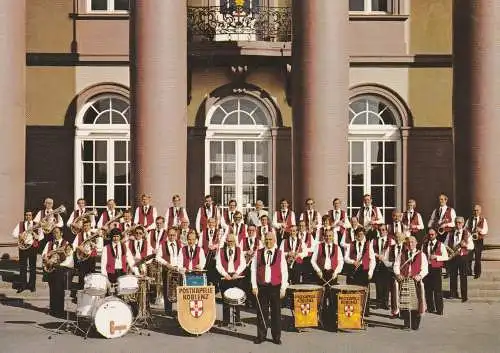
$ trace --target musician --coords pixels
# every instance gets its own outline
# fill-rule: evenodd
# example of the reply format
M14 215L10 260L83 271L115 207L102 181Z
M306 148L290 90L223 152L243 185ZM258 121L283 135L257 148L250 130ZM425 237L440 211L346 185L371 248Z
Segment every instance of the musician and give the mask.
M34 219L34 223L40 223L40 222L43 218L48 216L54 211L53 208L54 202L52 198L46 198L44 201L44 209L37 212L37 213ZM53 218L54 222L53 223L55 227L63 228L64 224L63 220L60 214L57 214L50 217Z
M203 249L203 250L206 255L206 263L205 268L207 271L207 281L214 285L218 288L220 276L218 275L216 267L216 253L223 243L223 241L221 238L222 229L217 226L217 222L215 218L209 218L207 223L207 227L203 231L199 238L198 242L198 246Z
M462 302L466 302L468 300L467 291L467 276L468 256L468 252L474 250L474 244L471 236L467 229L464 228L464 217L455 217L456 230L454 232L450 232L446 241L447 246L456 254L449 254L450 258L448 262L450 278L450 298L458 298L457 283L457 276L460 275L460 286Z
M394 238L395 242L392 246L390 246L386 254L384 261L385 266L388 268L391 274L390 284L391 302L391 319L394 319L398 317L400 313L399 304L399 299L400 295L399 288L399 283L394 273L394 263L396 259L400 256L403 251L406 251L406 236L402 233L396 233Z
M155 221L156 227L148 232L147 241L151 248L153 253L156 253L157 249L162 245L160 244L167 240L167 232L165 228L165 218L162 216L158 216Z
M318 228L315 233L315 239L317 243L323 242L325 237L326 232L331 229L333 230L332 226L331 225L332 223L330 217L327 215L323 215L322 218L322 222L321 227ZM334 243L338 245L338 236L337 232L334 232Z
M356 239L355 234L358 229L363 229L362 225L358 222L358 218L356 216L352 216L354 217L351 217L350 227L347 227L343 237L342 237L340 241L340 245L342 249L344 254L347 247L350 244Z
M330 218L333 227L336 228L338 227L346 229L351 227L346 211L341 209L341 201L339 198L335 198L332 203L333 205L333 209L329 210L327 214Z
M87 218L83 219L81 232L76 235L73 241L72 245L75 252L75 266L78 270L79 278L79 289L83 289L84 279L87 274L95 272L97 255L103 250L103 240L101 236L96 236L97 230L91 228L91 221ZM87 240L93 236L94 240ZM88 253L89 249L91 253Z
M86 212L90 212L86 208L86 202L84 198L79 198L77 201L77 206L73 212L71 213L66 225L70 229L76 218L84 216L90 220L91 224L91 228L95 228L96 225L95 216L92 214L85 215Z
M356 216L360 223L364 228L366 232L366 237L370 239L375 236L374 232L375 232L379 225L383 224L384 220L380 209L372 204L372 200L371 195L365 194L363 197L363 205L357 212Z
M409 199L407 205L407 210L403 214L402 220L404 227L409 233L408 235L412 235L416 236L418 241L423 240L419 238L419 234L423 234L424 225L421 214L416 210L416 201L413 199Z
M101 273L107 277L111 283L116 283L119 277L127 274L129 268L136 276L139 276L139 269L135 266L135 262L132 253L127 250L127 246L123 243L121 238L122 236L121 232L115 228L110 231L112 242L103 249L101 261Z
M241 248L237 246L235 234L231 233L227 236L224 246L217 252L216 259L216 269L223 278L220 283L221 293L223 294L227 289L236 287L243 289L242 281L243 273L246 268L246 262L245 257ZM228 326L230 319L230 309L228 304L223 300L223 317L222 326ZM235 306L235 324L241 326L240 311L240 306Z
M351 243L346 249L344 257L344 262L353 265L354 268L352 272L348 275L346 280L347 284L359 285L367 288L368 299L370 290L369 283L373 276L376 264L375 256L373 248L370 243L366 238L364 229L361 228L356 231L356 241ZM367 304L365 308L364 316L369 316L369 307Z
M172 200L173 206L169 207L166 212L165 217L165 224L167 227L178 226L180 225L180 219L187 219L190 224L188 214L186 208L181 206L181 199L180 195L176 194L172 196Z
M428 224L428 228L433 228L438 231L438 239L443 243L455 226L455 222L456 214L455 210L447 205L448 197L444 194L439 194L439 208L434 209L429 220ZM443 234L439 234L440 229L445 232Z
M269 322L269 309L271 312L271 331L273 339L273 343L281 345L281 301L285 296L288 283L288 274L286 260L284 254L276 246L276 239L273 234L267 233L264 238L265 247L257 251L256 256L251 266L251 274L252 292L257 298L258 307L257 314L257 336L253 343L260 344L265 340L267 335L267 325L264 321Z
M206 195L205 198L204 204L198 209L196 219L196 223L195 228L197 233L200 234L202 230L206 228L207 224L207 220L210 218L214 218L218 220L220 219L220 215L219 210L215 203L214 203L211 195Z
M222 213L221 222L221 224L222 228L226 230L235 222L234 217L236 212L238 212L237 208L237 204L236 200L232 199L231 199L228 204L228 209L224 209Z
M304 211L300 214L300 216L299 220L305 220L307 229L309 229L314 230L320 226L321 222L321 214L314 208L315 204L315 202L312 198L308 198L305 202L306 207Z
M305 220L300 220L298 223L298 233L297 237L300 239L304 253L302 266L302 283L315 283L316 279L314 275L314 270L311 264L311 258L313 254L315 248L318 243L312 233L308 231Z
M107 208L102 212L100 217L97 223L97 228L102 228L111 220L115 219L119 214L118 210L116 208L116 203L114 199L109 199L107 202ZM116 227L110 225L109 229L110 228L114 228ZM115 221L118 222L118 220Z
M187 244L187 237L189 233L193 230L190 226L189 224L189 220L187 219L181 219L181 224L179 229L178 230L179 239L182 244L185 245ZM203 229L207 227L205 225L205 227Z
M482 210L480 205L476 204L473 207L473 213L471 217L466 221L465 227L472 235L477 234L477 240L473 237L474 251L470 252L471 256L469 258L469 269L472 270L472 257L474 257L474 279L480 278L481 274L481 261L482 253L484 246L484 239L488 234L488 224L485 218L481 214Z
M433 228L429 229L427 238L422 247L422 250L427 257L429 265L428 270L428 275L424 278L425 290L425 296L428 312L434 312L439 315L443 315L443 304L442 281L441 270L445 261L448 261L448 253L445 245L437 239L437 233Z
M260 220L261 224L261 226L257 227L257 235L263 244L264 243L265 235L269 233L271 233L276 237L274 230L269 223L269 218L267 215L263 215Z
M389 294L391 274L384 262L387 252L391 246L395 244L393 237L388 235L387 225L381 225L377 237L371 240L371 246L374 252L376 263L374 274L374 279L376 286L376 296L378 308L389 310L388 301L389 303Z
M201 270L205 268L206 261L205 254L203 248L197 246L198 238L197 234L195 230L190 230L187 237L187 245L183 246L181 250L181 253L178 257L178 266L181 270L181 272Z
M20 293L28 288L31 292L36 292L36 268L37 254L40 242L44 237L42 228L34 229L35 224L33 221L33 216L31 211L26 211L24 214L24 220L18 223L13 230L12 233L13 238L17 239L22 238L28 240L25 231L28 230L33 229L33 240L32 245L26 250L19 249L19 255L20 277L17 293ZM28 269L29 271L29 282L27 278Z
M255 298L252 294L251 279L251 275L250 270L248 267L251 263L257 250L263 248L263 244L257 234L257 230L255 225L249 225L247 230L248 232L248 236L240 241L239 246L244 254L247 265L247 269L245 271L245 278L243 283L247 297L246 306L251 308L251 306L255 307Z
M70 253L60 255L64 260L55 266L53 271L48 273L49 297L49 311L50 315L60 318L64 318L64 304L65 290L69 289L70 279L71 278L69 274L74 265L72 251L68 252ZM45 262L50 258L54 251L58 249L62 249L68 246L71 247L68 241L62 238L63 234L61 228L57 227L52 230L52 239L46 244L42 253L42 258Z
M289 236L284 239L283 240L280 246L280 250L284 255L286 259L288 267L289 275L288 277L291 284L297 284L301 283L301 277L303 270L303 258L307 256L307 246L304 246L302 242L298 237L298 232L297 227L295 225L291 227Z
M162 243L158 250L156 254L156 258L157 262L163 266L167 266L167 271L178 271L178 257L181 252L182 245L178 239L178 235L176 229L170 226L167 231L168 239L167 241ZM174 289L168 287L173 284L167 282L169 276L165 276L163 279L164 307L165 313L170 316L172 313L172 302L169 301L169 292Z
M267 211L263 209L264 205L262 200L257 200L255 204L255 210L249 212L247 216L247 224L249 225L253 225L257 227L261 226L261 222L260 220L263 215L269 216L268 215L268 211Z
M388 234L392 237L397 233L404 233L404 226L402 221L403 217L403 215L401 211L397 209L392 212L392 223L387 225L387 230Z
M238 243L242 240L247 237L247 226L244 222L242 213L238 211L237 210L234 214L233 219L234 222L226 229L226 235L230 232L236 235L237 235L237 241Z
M273 226L276 230L277 240L277 244L280 244L282 239L286 233L284 232L289 232L292 225L296 225L296 219L294 211L289 210L289 202L285 199L280 200L280 210L274 212L273 221Z
M132 255L136 263L141 260L150 255L153 254L153 249L145 238L146 231L144 227L138 226L134 231L134 239L129 240L128 245L128 250ZM144 272L144 269L138 269L143 272Z
M131 229L135 226L135 223L133 222L131 210L127 209L123 211L123 220L120 224L119 226L119 230L123 233L122 241L127 243L131 235L130 234Z
M155 220L158 216L156 207L151 205L151 196L147 194L141 194L141 206L136 208L134 216L134 223L140 225L144 226L147 231L155 227Z
M322 307L322 322L329 326L335 322L336 308L334 294L331 287L337 283L337 276L342 270L344 262L340 248L337 244L334 243L334 231L330 228L326 233L324 242L317 245L312 256L311 263L314 270L317 275L319 285L324 285L325 290L324 297L329 299L324 301Z
M409 236L406 241L408 248L397 257L394 264L394 273L400 283L404 279L410 278L415 281L418 306L418 310L401 310L401 315L404 321L404 326L413 330L418 330L420 325L421 316L425 311L425 304L423 296L424 290L423 278L428 274L428 263L426 255L417 249L417 239L413 236Z

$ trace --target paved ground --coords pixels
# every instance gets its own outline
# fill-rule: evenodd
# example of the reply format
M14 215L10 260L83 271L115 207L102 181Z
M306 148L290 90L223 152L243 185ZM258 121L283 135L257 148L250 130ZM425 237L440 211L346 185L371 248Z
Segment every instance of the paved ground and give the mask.
M126 353L147 351L154 352L186 351L193 352L253 352L261 351L272 352L415 352L423 350L427 352L499 352L500 338L498 334L500 325L500 304L474 303L462 303L458 300L445 302L445 316L441 317L426 313L419 331L401 331L401 321L388 319L387 312L374 312L370 317L368 330L363 331L335 333L314 329L301 333L287 331L283 333L283 346L277 346L268 341L259 346L252 344L256 330L254 313L242 313L246 326L236 333L215 326L210 332L198 337L186 336L174 319L155 315L155 323L159 326L141 335L130 333L119 339L108 340L96 337L92 337L85 341L80 337L70 334L57 335L50 332L62 322L46 314L48 303L42 290L36 297L30 293L17 296L13 290L4 286L0 289L0 353L33 352L37 353L63 351L78 352L122 352ZM283 310L285 316L283 320L285 326L291 322L289 311ZM218 318L222 316L219 306Z

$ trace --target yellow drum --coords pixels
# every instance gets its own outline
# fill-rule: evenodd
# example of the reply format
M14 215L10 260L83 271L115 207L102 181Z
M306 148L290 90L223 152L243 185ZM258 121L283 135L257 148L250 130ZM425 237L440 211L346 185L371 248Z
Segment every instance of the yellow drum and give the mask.
M302 284L297 284L295 285L289 285L287 289L290 295L290 299L293 304L292 308L294 316L295 326L297 328L314 327L318 327L319 317L321 310L321 302L323 290L323 287L318 285Z
M336 285L332 286L334 298L334 303L336 303L337 315L337 329L365 329L364 318L364 310L367 304L367 291L365 287L353 285Z

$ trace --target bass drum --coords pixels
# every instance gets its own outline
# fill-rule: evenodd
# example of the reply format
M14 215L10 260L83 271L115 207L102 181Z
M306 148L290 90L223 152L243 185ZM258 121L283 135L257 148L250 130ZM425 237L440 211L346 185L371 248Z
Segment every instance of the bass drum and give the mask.
M124 336L130 329L133 319L132 312L129 306L117 297L110 296L98 301L94 307L92 314L92 318L96 329L103 337L110 339Z

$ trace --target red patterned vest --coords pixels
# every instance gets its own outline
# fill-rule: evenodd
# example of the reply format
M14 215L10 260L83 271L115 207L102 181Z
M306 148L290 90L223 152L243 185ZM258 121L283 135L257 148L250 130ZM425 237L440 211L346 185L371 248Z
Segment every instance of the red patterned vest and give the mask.
M157 238L156 230L158 229L153 229L149 231L149 239L150 239L149 243L150 243L152 248L155 249L157 245L157 243L161 244L166 241L167 241L166 231L163 229L160 230L160 233L158 237Z
M387 236L384 243L383 249L379 249L379 245L378 238L379 237L372 239L372 244L375 254L381 254L387 250L391 244L392 242L392 237L388 236Z
M368 271L369 269L370 260L369 255L369 245L371 244L366 239L362 250L362 256L361 258L363 270ZM352 241L349 251L349 258L354 261L356 261L357 257L356 256L356 249L357 243L355 240L353 243Z
M229 258L228 260L227 253L227 248L225 245L220 251L220 256L221 264L225 271L229 273L228 268ZM234 270L236 271L240 265L241 257L241 250L239 247L235 247L234 260Z
M419 225L419 221L418 217L419 213L415 210L413 210L413 214L411 219L409 223L408 220L408 211L404 212L402 218L402 223L407 227L413 226L417 226ZM410 232L415 233L419 231L417 230L413 231Z
M238 243L240 242L247 237L247 230L245 225L242 221L240 224L239 230L237 235L238 235L237 241ZM233 232L233 228L231 225L231 232Z
M361 208L360 206L358 213L359 213L359 217L358 222L363 225L364 223L364 211L365 207L363 205ZM371 220L377 220L378 211L377 207L372 205L371 208Z
M114 274L115 272L115 263L116 255L114 252L114 245L113 243L106 246L107 256L106 272ZM120 244L121 248L121 257L122 269L125 273L127 270L126 252L127 250L124 244Z
M257 237L253 238L253 243L251 248L250 246L250 237L245 238L242 243L242 251L248 251L251 249L254 251L255 251L258 249L259 245L259 239Z
M285 226L285 231L289 232L292 225L292 212L291 210L287 210L286 217L285 221L283 218L283 215L281 210L277 211L276 210L277 219L277 223L285 223L286 227Z
M454 249L455 246L454 241L455 236L455 232L452 232L448 238L448 246L453 249ZM461 237L460 242L463 241L468 242L468 239L470 235L467 229L463 228ZM464 256L468 255L468 251L467 247L460 247L460 256Z
M80 246L84 240L83 233L83 232L79 233L78 232L77 239L77 246ZM98 249L94 248L91 253L90 256L94 257L97 256L97 250Z
M205 205L203 205L199 208L200 218L200 226L201 230L203 230L207 227L208 217ZM211 216L210 218L218 219L218 216L217 207L214 202L213 204L212 202L211 208L212 212L211 211Z
M316 261L318 265L321 269L324 269L326 258L326 243L322 243L319 245L317 259ZM332 243L332 251L329 258L330 264L330 269L335 270L338 264L338 253L339 249L338 245Z
M413 256L413 261L406 263L408 260L408 250L404 250L401 255L400 270L400 274L404 277L408 277L409 275L410 267L411 269L411 277L413 277L417 275L421 272L422 256L422 252L418 252L417 254ZM414 250L414 252L416 251L418 250Z
M330 221L332 225L333 225L335 221L335 217L334 214L335 210L331 209L333 210L329 210L328 215L330 217ZM344 210L340 210L340 215L339 220L341 220L344 224L346 221L346 213ZM344 229L344 227L339 227L342 229Z
M308 210L306 210L302 212L303 217L302 219L305 221L306 224L306 227L309 228L310 222ZM318 212L315 210L313 210L312 217L312 221L316 220L318 215Z
M271 266L271 280L270 285L276 286L281 285L282 280L281 269L281 259L283 255L279 249L275 249L273 259L272 257L270 268ZM267 248L263 248L258 250L256 255L257 263L257 271L256 275L257 283L261 285L269 284L265 282L265 276L266 262L264 256L268 256L264 254L269 250Z

